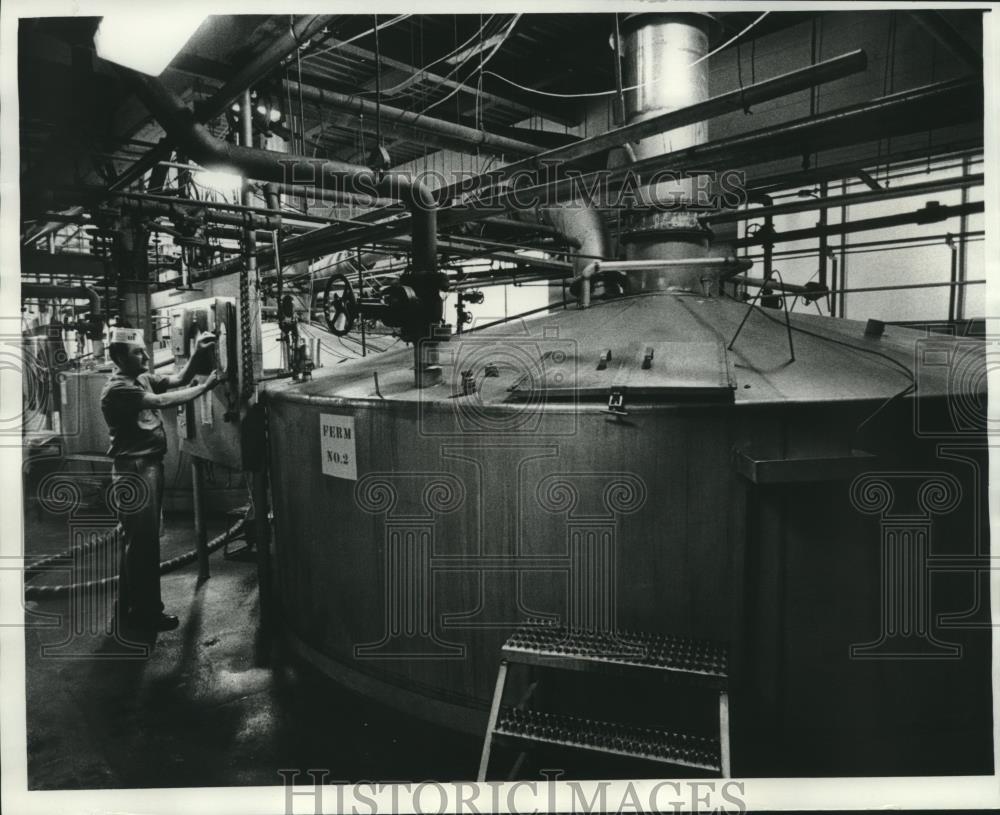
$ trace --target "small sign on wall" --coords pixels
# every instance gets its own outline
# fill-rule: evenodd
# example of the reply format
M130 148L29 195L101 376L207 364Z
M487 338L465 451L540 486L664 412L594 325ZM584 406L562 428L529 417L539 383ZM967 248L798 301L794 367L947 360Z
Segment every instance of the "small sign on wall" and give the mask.
M322 469L324 475L351 480L357 480L356 450L354 416L320 414Z

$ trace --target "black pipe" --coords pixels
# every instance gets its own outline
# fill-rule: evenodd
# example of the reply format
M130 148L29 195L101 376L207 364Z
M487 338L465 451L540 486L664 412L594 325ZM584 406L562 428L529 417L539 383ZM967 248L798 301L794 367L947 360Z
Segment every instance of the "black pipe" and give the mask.
M321 29L330 20L330 15L313 15L294 21L287 30L278 35L264 51L249 61L207 100L197 106L200 121L209 121L225 111L243 90L263 77L283 59L298 49L300 44ZM162 140L119 176L108 187L109 191L121 190L142 176L158 162L169 158L174 149L169 137Z
M886 228L903 225L939 222L952 217L982 213L984 209L984 202L973 202L965 205L947 206L927 206L911 212L894 215L835 224L820 228L815 227L776 233L773 238L775 243L788 242L815 238L821 235L841 235L855 232ZM758 235L734 241L732 245L737 248L765 244L767 237Z
M820 114L651 157L623 167L610 174L593 173L573 178L568 177L511 190L500 190L482 200L482 204L512 207L528 199L538 204L559 200L571 200L579 190L595 187L598 199L602 193L620 189L629 178L649 178L661 171L709 170L765 163L772 160L850 145L880 137L901 135L981 119L983 115L983 86L980 80L963 79L946 81L909 90Z
M984 174L974 174L876 190L870 190L841 196L806 200L767 206L758 209L728 210L707 215L699 219L702 223L715 224L734 222L767 216L777 216L820 209L821 210L841 206L851 206L864 203L877 202L910 196L923 195L982 185L984 181ZM763 194L756 193L748 197L748 202Z

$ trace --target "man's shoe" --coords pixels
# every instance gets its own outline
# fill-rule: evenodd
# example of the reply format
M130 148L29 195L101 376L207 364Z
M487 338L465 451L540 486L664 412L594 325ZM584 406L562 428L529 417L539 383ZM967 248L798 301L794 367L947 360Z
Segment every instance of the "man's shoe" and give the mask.
M179 624L179 620L177 616L162 613L152 621L151 628L156 631L169 631L178 628Z

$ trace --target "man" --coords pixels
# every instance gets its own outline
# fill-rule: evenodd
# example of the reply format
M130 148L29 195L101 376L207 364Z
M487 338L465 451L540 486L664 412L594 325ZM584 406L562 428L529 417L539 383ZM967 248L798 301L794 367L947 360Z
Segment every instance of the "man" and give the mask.
M108 356L118 369L104 387L101 396L101 409L109 429L110 443L108 455L113 458L113 477L117 483L133 482L122 493L141 493L134 507L122 499L119 514L124 540L119 572L119 588L116 619L118 629L145 633L172 630L178 626L178 617L165 614L160 592L159 571L160 520L164 481L163 460L167 444L159 409L187 403L208 392L219 382L214 369L201 384L189 385L214 346L215 336L205 333L198 341L196 350L182 371L164 377L150 372L142 330L115 328L112 335Z

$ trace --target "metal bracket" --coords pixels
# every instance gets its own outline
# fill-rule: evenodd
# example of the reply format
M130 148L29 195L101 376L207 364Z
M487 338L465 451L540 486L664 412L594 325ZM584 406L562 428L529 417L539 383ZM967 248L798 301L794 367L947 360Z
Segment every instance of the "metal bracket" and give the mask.
M616 415L628 415L628 411L625 408L625 388L614 388L610 391L608 403L607 412Z

